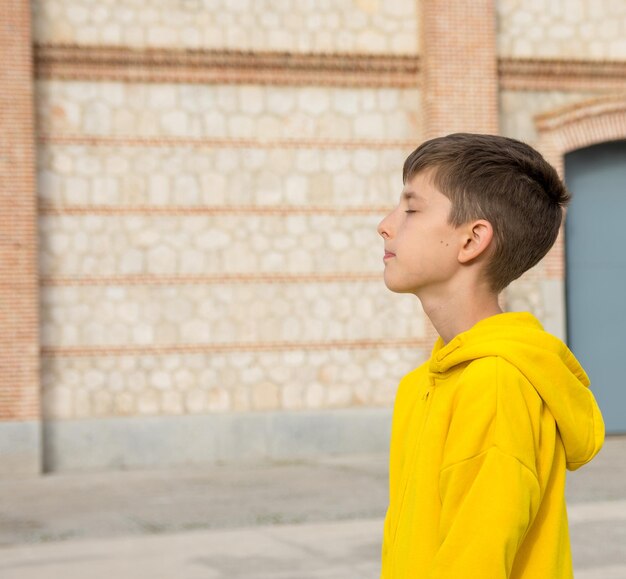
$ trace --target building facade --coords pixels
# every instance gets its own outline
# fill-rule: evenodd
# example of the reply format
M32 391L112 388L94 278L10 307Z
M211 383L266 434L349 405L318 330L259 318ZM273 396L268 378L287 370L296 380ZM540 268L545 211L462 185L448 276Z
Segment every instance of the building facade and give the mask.
M305 458L320 453L385 451L392 403L399 378L427 358L435 335L414 297L388 293L382 281L382 244L375 226L396 201L402 188L401 169L405 156L428 137L458 131L498 133L534 144L563 174L566 153L598 143L626 139L626 3L620 0L422 0L168 0L156 3L139 0L1 0L0 85L1 280L0 471L6 475L95 468L124 468L232 461ZM502 299L507 310L532 310L552 333L566 337L565 242L563 234L546 259L509 287Z

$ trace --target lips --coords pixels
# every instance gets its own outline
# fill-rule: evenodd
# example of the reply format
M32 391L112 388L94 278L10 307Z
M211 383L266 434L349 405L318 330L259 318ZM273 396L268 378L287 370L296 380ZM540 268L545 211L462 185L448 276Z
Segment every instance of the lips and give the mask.
M383 258L384 260L388 259L392 257L395 257L395 254L391 252L387 251L386 250Z

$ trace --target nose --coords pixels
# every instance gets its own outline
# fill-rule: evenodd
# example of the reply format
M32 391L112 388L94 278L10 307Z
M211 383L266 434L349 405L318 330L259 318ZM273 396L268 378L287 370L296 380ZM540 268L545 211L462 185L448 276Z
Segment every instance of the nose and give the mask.
M377 230L378 234L385 239L390 238L390 218L391 213L381 220L381 221L378 225Z

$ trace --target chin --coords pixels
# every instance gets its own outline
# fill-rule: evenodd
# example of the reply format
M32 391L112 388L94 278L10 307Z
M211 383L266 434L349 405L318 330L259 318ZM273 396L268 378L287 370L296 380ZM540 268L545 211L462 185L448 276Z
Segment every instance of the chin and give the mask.
M415 288L389 279L385 275L384 281L387 288L391 291L395 293L399 293L403 294L408 293L415 293Z

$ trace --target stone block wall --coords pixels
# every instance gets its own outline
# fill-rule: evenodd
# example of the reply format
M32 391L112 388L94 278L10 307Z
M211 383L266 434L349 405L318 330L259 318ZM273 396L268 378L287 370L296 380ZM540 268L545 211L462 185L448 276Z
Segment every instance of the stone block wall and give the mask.
M191 414L233 411L285 410L390 405L396 381L424 355L406 348L424 338L422 318L389 295L381 281L381 250L375 227L401 190L401 165L419 129L419 93L417 89L216 85L97 83L51 80L38 82L40 234L41 238L43 383L45 416L54 420L115 416Z
M349 139L351 148L361 139L374 139L379 142L404 140L404 149L419 131L419 92L415 89L372 88L368 89L236 85L232 86L216 85L211 86L176 84L94 83L66 81L40 81L37 86L38 128L43 137L67 141L80 137L87 138L120 136L116 143L127 144L129 139L148 138L145 146L169 137L193 139L251 139L276 148L272 140L289 139L301 147L306 146L306 139ZM320 147L308 145L314 150Z
M413 0L397 0L390 2L375 0L171 0L148 4L143 0L102 0L95 6L87 0L36 0L34 4L34 30L38 42L49 43L100 45L114 45L134 47L181 47L188 48L303 52L405 54L417 54L418 38L416 33L417 3Z
M360 416L335 412L368 407L383 411L372 425L386 440L386 418L399 378L425 358L429 347L423 316L409 298L390 295L382 282L382 245L375 226L401 193L401 164L421 135L420 94L416 76L386 77L395 61L370 61L367 54L390 58L416 54L418 26L415 2L384 4L376 1L325 3L178 2L150 8L141 3L55 1L32 5L39 66L37 88L39 232L40 236L42 393L45 430L46 469L79 468L87 439L97 444L96 457L84 457L85 466L115 464L129 466L144 464L141 453L116 446L148 429L167 428L172 441L192 424L220 440L231 440L229 428L245 428L258 440L259 458L272 457L275 439L291 436L295 423L278 419L271 422L274 433L256 414L320 412L319 419L357 424ZM233 75L214 50L303 53L303 63L278 58L279 69L261 79L249 76L245 53L240 53ZM218 445L205 456L181 461L235 460L250 453L242 446L213 454ZM196 73L212 67L220 79L208 83ZM156 58L175 61L158 79ZM334 54L334 60L306 61L311 53ZM198 49L199 65L179 49ZM126 67L127 57L144 59L134 68ZM383 74L377 77L367 70L372 62ZM318 69L317 78L293 80ZM81 427L86 419L93 427L91 434ZM109 64L113 46L118 65ZM215 422L218 415L238 418Z
M498 36L498 54L503 57L611 60L623 61L626 54L626 3L619 0L497 0Z
M0 175L9 185L0 210L16 227L3 255L20 255L20 268L2 273L6 300L18 288L24 310L5 309L0 330L7 341L6 366L24 373L6 373L0 391L1 427L31 423L30 435L12 430L8 441L29 440L30 471L162 465L212 461L302 457L321 452L385 451L390 411L398 379L426 358L435 336L414 297L389 294L382 281L382 245L375 226L400 196L403 158L425 138L454 131L499 132L537 145L558 168L567 149L607 138L623 138L621 96L626 90L626 50L623 45L623 10L613 2L485 0L470 3L363 0L318 1L187 0L180 2L41 0L33 3L34 83L28 10L10 2L21 37L0 34L4 54L18 55L2 59L0 83L9 104L25 93L34 95L36 119L28 100L20 99L20 116L3 116L0 126L11 128L12 166L1 165ZM564 336L563 238L544 260L509 288L503 299L508 310L533 310L551 332ZM1 459L15 444L0 446ZM41 404L44 436L38 435Z

